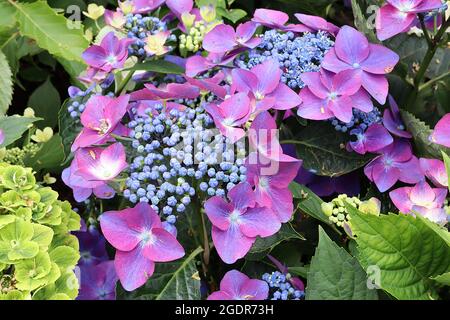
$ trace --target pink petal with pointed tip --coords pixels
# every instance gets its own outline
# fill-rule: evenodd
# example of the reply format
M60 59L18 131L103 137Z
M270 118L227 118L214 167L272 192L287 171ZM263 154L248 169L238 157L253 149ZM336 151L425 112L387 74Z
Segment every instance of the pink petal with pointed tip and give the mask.
M229 229L230 224L229 217L230 214L234 209L233 205L226 202L222 197L214 196L207 200L204 205L205 211L209 219L213 225L221 230L225 231Z
M325 69L333 72L336 73L353 68L351 65L343 61L337 56L335 48L331 48L326 54L322 62L321 66Z
M129 223L133 218L129 213L131 212L131 208L126 210L118 211L111 211L103 213L100 217L100 226L103 234L109 243L114 247L119 250L124 251L129 251L134 249L138 245L140 241L139 237L139 233L135 230L130 229Z
M327 103L325 99L321 99L315 96L308 88L303 88L300 93L300 97L303 103L298 107L297 115L301 117L312 120L325 120L334 117L334 115L328 107Z
M251 69L251 72L257 76L258 80L257 91L260 93L265 95L273 92L279 85L282 72L279 66L278 62L272 59L266 59L263 63L256 66Z
M410 198L412 202L416 205L427 207L429 207L431 203L433 203L435 199L436 196L433 189L424 181L421 181L412 188L410 194Z
M253 36L255 33L257 28L257 24L251 21L237 25L239 26L236 29L236 36L239 43L243 44L250 40Z
M372 176L373 180L380 192L384 192L391 188L398 181L400 174L400 170L394 167L386 167L381 163L377 163L373 165L372 172Z
M399 56L393 51L381 45L374 44L370 44L370 53L367 59L361 63L361 68L366 71L371 73L378 74L382 74L391 73L394 68L399 60Z
M287 188L280 189L276 188L272 188L269 192L272 199L272 204L271 208L277 216L281 223L285 223L289 221L292 217L294 209L293 204L293 197L291 191Z
M267 208L263 207L249 208L241 217L241 223L239 226L243 234L249 237L254 237L258 236L263 237L268 237L274 234L280 230L281 224L278 218L273 211Z
M350 96L356 93L361 87L361 77L360 73L353 70L346 70L340 72L334 76L332 82L333 88L337 94L341 95Z
M206 34L203 40L203 44L202 45L204 49L210 52L218 53L222 53L232 50L236 45L236 34L234 30L231 26L223 24L219 24Z
M154 272L155 264L143 256L140 248L138 247L133 250L128 252L116 251L116 254L114 262L116 272L124 289L128 291L132 291L142 286L153 273Z
M430 137L430 140L434 143L446 146L446 147L450 148L450 113L444 116L436 125L433 132Z
M152 238L154 236L154 240L147 243L142 246L142 254L148 259L155 262L167 262L179 259L185 255L184 249L173 235L164 229L160 228L155 228L151 229Z
M330 90L322 83L321 78L321 74L318 72L306 72L301 75L301 79L312 93L319 98L324 99L328 97Z
M372 111L373 109L373 104L371 99L369 95L365 89L363 88L362 88L350 97L352 101L352 105L354 109L355 108L367 113Z
M445 166L443 161L436 159L432 159L420 158L419 160L421 169L427 178L431 180L436 187L448 187L448 177Z
M370 74L366 72L361 73L362 80L362 84L364 88L368 91L371 96L381 104L384 105L386 101L389 88L388 81L384 75L378 75Z
M274 99L273 109L280 110L288 110L300 105L302 101L299 95L294 91L286 85L284 83L280 83L273 93L270 94L270 97Z
M253 21L264 25L273 26L281 26L285 24L289 19L289 16L285 13L280 11L267 9L256 9L254 13Z
M254 207L256 203L254 193L252 188L247 182L243 182L238 184L234 187L228 192L228 196L231 201L234 208L242 212L243 212L250 207Z
M376 22L377 38L381 41L388 39L396 35L407 31L413 26L416 19L416 15L412 13L403 13L394 7L388 4L389 5L385 5L378 10L376 17Z
M232 86L233 90L236 90L240 92L250 92L255 93L258 89L258 83L259 81L256 75L252 72L247 70L241 69L233 69L231 73L232 75Z
M351 65L364 61L369 55L370 51L369 47L369 43L367 39L362 33L351 27L347 26L343 26L340 30L336 38L335 44L335 48L337 56L342 60L346 62Z
M245 282L241 288L241 298L245 298L245 300L266 300L268 297L269 292L269 288L268 284L264 281L256 279L250 279Z
M420 169L420 164L418 159L414 156L408 161L397 165L397 166L400 171L400 173L399 180L406 183L413 184L417 183L422 180L424 179L424 175Z
M328 101L328 108L334 115L337 118L343 122L347 123L351 121L353 116L352 105L352 101L350 97L346 96L340 96L333 100Z
M395 206L400 210L400 212L406 213L410 212L413 205L413 204L410 199L409 196L411 189L410 187L402 187L404 188L399 188L392 191L389 194L390 197Z
M256 239L257 238L250 238L246 236L240 231L238 227L231 226L227 231L223 231L213 226L212 231L212 238L217 252L222 260L223 261L228 264L233 264L239 259L243 258L248 252Z
M205 58L197 55L198 56L193 56L187 59L186 64L186 75L190 77L193 77L202 72L210 69L216 65L216 64L209 61Z

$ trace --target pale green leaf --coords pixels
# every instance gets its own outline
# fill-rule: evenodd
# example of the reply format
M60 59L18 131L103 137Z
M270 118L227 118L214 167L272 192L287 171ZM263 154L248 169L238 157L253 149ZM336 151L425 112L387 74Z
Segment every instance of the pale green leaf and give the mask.
M31 3L21 3L13 2L17 12L16 17L19 23L19 29L21 34L34 39L41 48L48 50L51 54L65 59L83 62L81 55L84 50L88 47L89 43L85 38L81 28L69 28L69 22L64 16L56 14L54 10L44 1L39 1Z
M364 268L375 267L379 270L379 283L380 287L396 298L408 300L415 299L436 299L437 295L433 281L429 279L450 271L450 248L443 238L434 230L429 227L424 218L415 218L410 215L397 215L393 214L376 216L364 214L355 209L348 206L351 217L351 227L356 237L356 241L358 245L359 259Z
M308 272L308 284L306 290L306 300L373 300L377 299L377 294L375 289L369 289L367 283L367 278L366 274L359 264L358 261L342 248L332 241L321 227L319 227L319 243L310 265Z
M13 91L12 73L5 55L0 51L0 89L1 87L0 94L0 116L6 114L7 111L11 103Z

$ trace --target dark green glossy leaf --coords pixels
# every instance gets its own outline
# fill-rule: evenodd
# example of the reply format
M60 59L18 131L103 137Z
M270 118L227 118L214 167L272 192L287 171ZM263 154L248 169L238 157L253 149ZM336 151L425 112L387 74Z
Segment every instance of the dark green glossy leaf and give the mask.
M64 159L64 152L63 147L62 140L59 134L55 134L49 141L45 142L34 156L25 158L24 161L26 166L32 167L36 171L43 169L58 169Z
M285 223L277 233L272 236L264 238L258 237L252 247L250 251L252 254L260 252L270 251L279 244L285 241L294 239L301 240L306 240L303 236L294 230L293 226L289 223Z
M57 124L58 118L58 114L61 103L60 95L51 82L49 77L47 80L33 92L29 98L28 102L28 106L34 109L36 115L43 118L38 127L42 128L48 126L54 128Z

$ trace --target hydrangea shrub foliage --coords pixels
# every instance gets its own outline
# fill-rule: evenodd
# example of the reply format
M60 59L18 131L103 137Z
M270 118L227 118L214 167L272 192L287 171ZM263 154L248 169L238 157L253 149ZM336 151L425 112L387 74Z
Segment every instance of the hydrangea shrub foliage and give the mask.
M448 30L450 19L447 3L441 0L331 1L325 6L322 1L129 0L81 2L82 21L74 21L61 1L24 2L8 0L0 3L0 84L5 88L0 95L0 299L69 299L92 300L136 299L243 300L307 300L448 299L450 263L449 222L450 131ZM32 87L33 92L24 103L23 94Z

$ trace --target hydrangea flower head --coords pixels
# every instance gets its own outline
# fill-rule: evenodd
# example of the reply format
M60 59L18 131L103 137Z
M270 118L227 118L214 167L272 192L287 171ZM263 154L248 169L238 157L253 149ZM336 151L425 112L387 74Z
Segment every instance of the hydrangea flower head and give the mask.
M244 274L236 270L231 270L225 274L220 283L220 290L212 293L207 299L210 300L265 300L268 298L269 288L266 282L256 279L251 279Z
M296 162L276 162L272 160L266 159L261 155L257 158L257 162L253 164L254 158L251 153L246 162L247 172L247 180L249 184L255 187L255 200L259 205L270 208L275 212L280 222L285 223L291 219L293 211L293 198L288 186L293 181L297 174L302 162L297 160Z
M112 98L107 96L93 96L89 99L83 112L80 117L83 128L79 135L76 138L71 148L72 151L82 148L104 143L108 141L112 140L111 134L126 135L128 130L120 123L127 110L129 99L129 95L124 95L116 98Z
M354 129L350 131L350 134L356 136L356 141L351 141L349 144L352 150L360 154L364 154L368 152L376 152L393 143L394 140L385 127L380 124L373 124L364 131L360 128Z
M218 53L224 53L232 50L240 46L250 48L254 48L261 43L261 38L253 37L254 34L257 28L257 24L249 21L238 26L235 31L233 27L223 24L219 24L206 34L203 40L203 48L209 52Z
M100 182L104 181L105 182L110 181L119 175L127 166L125 150L124 146L120 143L115 143L103 149L98 147L90 148L83 148L78 150L75 157L75 160L77 164L77 170L73 173L88 181Z
M256 100L256 111L264 111L272 108L280 110L285 110L293 108L301 103L300 97L291 89L285 84L280 82L282 72L277 61L269 59L249 70L239 69L234 69L232 72L233 86L237 91L251 93L253 98Z
M246 134L242 127L247 121L251 113L251 105L250 100L245 93L237 93L227 99L219 105L212 104L206 105L206 110L214 120L217 127L224 136L230 139L231 143L233 143L241 139Z
M118 39L114 34L114 32L110 32L104 37L99 45L93 45L85 50L82 55L83 58L88 65L93 68L98 69L105 72L109 72L115 69L121 68L123 67L128 56L128 45L134 41L130 39Z
M174 236L163 228L160 218L152 208L146 202L141 202L134 207L118 211L110 211L103 213L100 217L100 221L101 229L107 240L112 246L116 248L115 264L115 268L122 285L126 291L131 291L143 285L146 281L154 272L155 262L166 262L175 260L183 257L185 253L183 248Z
M412 211L416 212L436 223L443 224L447 222L447 215L443 207L445 199L447 195L447 189L443 188L432 188L429 184L424 181L421 181L413 187L405 187L394 190L389 193L391 199L397 208L403 213L412 213Z
M406 32L417 23L417 14L431 11L439 8L443 5L441 0L387 0L387 3L378 10L376 20L377 37L381 41L385 40L403 32Z
M406 138L408 139L412 137L410 133L406 131L400 113L399 108L397 104L391 95L389 95L389 99L390 109L385 109L383 117L383 124L386 129L392 134L398 137L402 138Z
M104 261L99 264L80 267L80 288L77 300L116 300L116 285L118 278L114 268L114 261Z
M380 155L373 159L364 169L365 174L369 179L375 183L380 192L384 192L391 188L398 180L407 183L416 183L423 179L418 159L413 155L410 143L406 140L395 140L392 144L378 151Z
M335 75L325 71L304 73L301 77L303 81L307 86L300 92L300 97L303 101L297 112L299 116L307 119L318 120L328 119L334 117L346 123L350 122L353 117L353 107L365 112L369 112L373 109L373 105L369 97L361 87L361 77L350 70L346 70L340 72Z
M383 46L375 44L370 44L365 36L360 32L353 28L348 26L343 26L337 35L334 48L329 51L323 60L322 67L327 70L337 73L346 70L352 70L355 76L360 76L362 85L380 104L384 104L386 100L388 92L388 82L384 75L392 71L399 60L399 56L391 50Z
M245 256L255 241L257 236L266 237L273 235L280 229L281 225L276 215L269 208L256 206L256 200L252 189L248 183L240 183L228 192L228 197L231 202L226 202L222 197L216 196L209 199L205 203L205 211L213 226L212 231L212 238L216 249L219 255L224 262L230 264Z
M77 161L72 161L71 166L63 170L62 174L62 178L63 182L73 190L73 194L74 198L77 202L82 202L89 198L93 194L97 197L101 199L109 199L114 197L115 193L114 189L107 185L106 181L90 181L83 177L77 174L78 170L78 166Z

